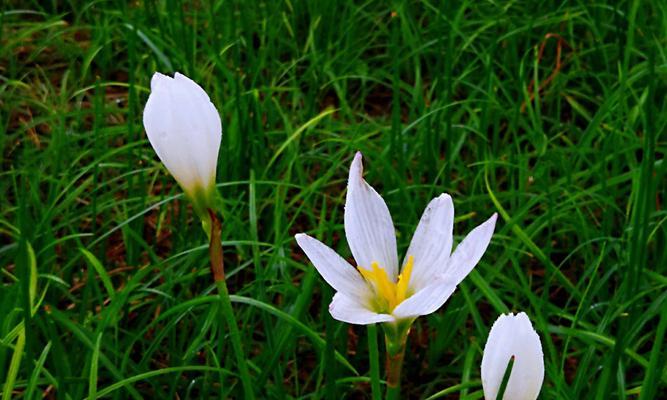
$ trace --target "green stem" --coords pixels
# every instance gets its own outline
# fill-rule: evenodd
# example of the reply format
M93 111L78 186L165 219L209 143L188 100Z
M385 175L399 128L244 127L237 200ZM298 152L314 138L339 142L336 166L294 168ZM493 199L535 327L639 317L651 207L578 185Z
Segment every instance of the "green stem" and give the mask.
M385 334L386 354L386 385L387 383L386 396L386 400L394 400L399 398L400 394L400 389L401 373L406 347L407 340L411 325L415 318L412 319L402 320L392 323L383 324Z
M381 400L380 376L379 359L379 354L377 340L377 328L376 324L367 325L368 342L369 354L370 372L372 395L372 400Z
M244 398L252 400L255 398L250 376L247 365L247 361L244 354L237 323L231 303L224 273L224 268L221 235L222 228L220 221L212 210L208 210L211 218L211 225L209 250L211 270L218 292L220 299L220 307L222 315L229 328L233 351L236 359L244 392Z
M387 386L386 396L386 400L396 400L400 398L400 386L393 387Z
M400 386L402 367L404 359L407 339L407 330L405 334L400 336L398 341L391 341L389 337L385 336L387 350L386 353L386 380L387 384L386 399L389 400L394 400L399 398L400 392Z
M400 392L400 386L402 366L403 364L405 352L406 336L399 347L392 352L389 345L387 346L386 363L386 379L387 383L386 398L388 400L394 400L399 398Z

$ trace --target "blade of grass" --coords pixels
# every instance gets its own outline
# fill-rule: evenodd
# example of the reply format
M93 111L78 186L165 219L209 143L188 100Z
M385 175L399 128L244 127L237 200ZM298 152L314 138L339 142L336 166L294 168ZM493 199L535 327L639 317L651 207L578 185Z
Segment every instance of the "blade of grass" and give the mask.
M23 354L26 336L24 327L19 332L13 351L9 367L3 388L3 395L2 400L9 400L13 398L13 393Z
M28 381L25 392L25 399L31 399L35 397L34 393L37 387L38 381L43 368L47 357L51 348L52 342L49 341L44 348L40 356L35 365L33 372Z
M99 333L97 336L91 357L89 377L89 384L88 399L93 400L97 398L98 371L98 367L102 333Z
M377 328L376 324L371 324L367 326L369 356L370 370L371 390L372 400L380 400L382 394L380 386L380 378L379 355L377 337Z

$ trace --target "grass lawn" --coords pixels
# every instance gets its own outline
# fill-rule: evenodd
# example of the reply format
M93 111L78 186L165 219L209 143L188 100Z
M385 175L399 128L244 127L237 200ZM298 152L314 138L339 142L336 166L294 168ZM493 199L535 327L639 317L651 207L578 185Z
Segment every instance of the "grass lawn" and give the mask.
M304 232L323 241L352 262L342 223L348 170L356 151L363 152L367 180L387 201L397 232L398 253L403 255L427 202L444 192L451 194L456 208L455 243L496 211L499 216L492 241L478 265L439 311L418 319L410 331L401 388L402 398L483 399L479 365L490 327L500 313L526 311L541 338L546 372L540 399L667 399L667 214L665 210L667 134L667 1L648 1L300 1L51 1L6 1L0 9L0 391L6 399L177 399L244 398L239 372L209 269L207 237L184 194L152 150L141 122L153 72L187 74L207 91L222 116L223 133L217 175L227 280L256 397L314 399L371 398L372 366L378 359L383 377L384 339L381 329L337 322L327 311L334 293L297 246L293 235ZM368 349L375 337L381 354Z

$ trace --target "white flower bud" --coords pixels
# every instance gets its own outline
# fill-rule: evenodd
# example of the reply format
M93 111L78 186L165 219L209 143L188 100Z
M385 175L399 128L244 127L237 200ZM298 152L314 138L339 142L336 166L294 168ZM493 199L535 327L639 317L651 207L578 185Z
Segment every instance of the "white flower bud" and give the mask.
M222 133L220 116L204 90L193 81L178 72L173 78L156 72L151 79L151 93L145 107L143 117L144 126L149 140L159 158L194 203L198 213L203 213L207 207L212 207L218 154Z

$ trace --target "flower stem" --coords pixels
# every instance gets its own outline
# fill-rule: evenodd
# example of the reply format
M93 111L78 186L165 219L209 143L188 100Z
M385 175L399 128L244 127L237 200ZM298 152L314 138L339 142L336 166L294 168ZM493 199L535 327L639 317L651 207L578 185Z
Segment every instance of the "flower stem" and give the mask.
M386 400L396 400L400 398L400 387L396 386L397 387L393 387L387 386L386 396Z
M387 400L394 400L399 398L400 392L400 388L401 374L405 353L407 337L407 330L404 334L399 336L397 342L396 340L392 341L389 336L385 336L387 352L386 353L386 380L387 384L386 397Z
M370 372L372 396L372 400L380 400L381 398L380 378L379 355L377 339L377 328L376 324L372 324L367 327L368 340L369 354Z
M387 383L386 398L388 400L394 400L399 398L400 392L401 373L405 352L405 340L403 344L397 352L392 354L388 349L386 357L386 373L387 377L386 379Z
M250 376L247 366L247 362L243 350L237 323L232 307L225 279L221 238L221 223L213 211L209 210L211 218L211 229L209 251L211 266L211 270L218 292L220 300L220 307L222 315L229 328L231 342L243 387L244 393L244 398L252 400L255 398Z
M391 400L399 399L400 391L401 373L406 347L406 343L414 318L411 319L405 319L390 323L383 324L383 328L385 333L386 355L386 382L387 386L386 393L386 399Z
M212 210L208 208L208 212L210 217L209 253L210 259L210 267L213 278L216 283L219 281L225 281L224 267L223 252L221 238L222 226L220 221Z

